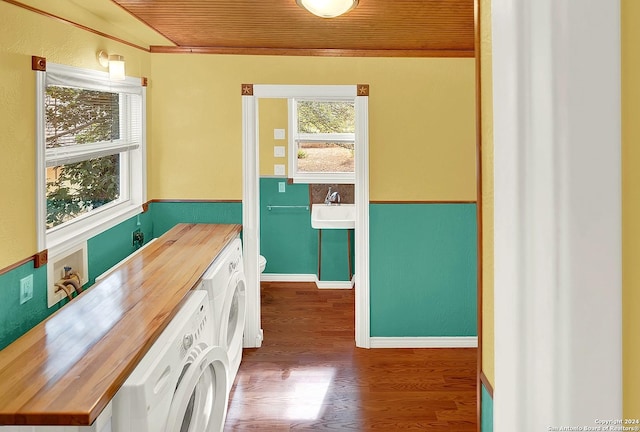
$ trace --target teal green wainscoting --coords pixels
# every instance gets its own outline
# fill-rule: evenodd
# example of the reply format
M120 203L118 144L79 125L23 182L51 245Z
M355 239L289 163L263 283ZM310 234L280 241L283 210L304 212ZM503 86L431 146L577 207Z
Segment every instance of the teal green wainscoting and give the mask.
M493 400L483 383L482 388L482 395L481 428L481 432L493 432Z
M47 309L46 281L47 275L46 265L34 270L32 260L0 276L0 349L2 349L43 320L57 308ZM33 298L20 305L20 279L29 275L33 275Z
M89 240L88 255L91 284L97 276L135 251L132 242L132 232L140 228L144 235L145 243L152 239L160 236L179 223L242 223L242 202L216 202L184 201L166 202L150 202L148 211L126 221L100 234Z
M146 242L161 235L179 222L194 223L242 223L242 204L238 202L161 202L150 204L149 211L133 217L87 240L87 250L89 270L89 281L86 285L87 288L93 284L96 277L135 251L132 241L132 234L137 228L142 231ZM67 303L66 299L51 308L47 308L46 265L37 269L33 269L33 262L29 262L0 276L0 349L5 347ZM34 275L34 297L20 306L19 302L19 293L20 279L30 274Z
M33 269L33 262L29 262L0 276L0 350L8 345L68 302L66 298L51 308L47 308L47 265L43 266L37 269ZM132 232L139 228L145 234L145 242L152 237L152 225L150 215L146 214L139 214L91 238L87 242L87 250L89 270L89 281L84 288L91 287L96 277L123 259L135 250L132 243ZM19 303L19 293L20 279L32 273L34 277L33 298L21 305Z
M353 251L354 246L353 242L354 234L353 230L339 229L323 229L321 239L322 243L321 254L321 273L319 279L322 281L350 281L349 266L351 261L351 269L353 272ZM348 231L350 234L348 238Z
M99 234L88 240L88 246L89 286L95 282L95 278L125 258L136 250L133 246L133 232L140 229L144 236L144 242L146 243L153 238L151 213L146 212L125 221Z
M310 209L303 208L309 205L309 189L307 184L287 184L287 178L260 178L260 251L267 261L265 273L280 274L317 274L318 256L318 231L311 228ZM285 183L285 192L279 192L279 183ZM285 208L273 208L269 210L268 206L285 206Z
M477 336L476 321L477 245L476 226L476 204L427 204L418 203L414 204L370 204L370 277L371 337L438 337Z
M195 202L191 201L183 202L178 201L174 202L163 202L153 202L149 204L149 210L153 223L153 236L157 238L179 223L223 223L242 224L242 202Z

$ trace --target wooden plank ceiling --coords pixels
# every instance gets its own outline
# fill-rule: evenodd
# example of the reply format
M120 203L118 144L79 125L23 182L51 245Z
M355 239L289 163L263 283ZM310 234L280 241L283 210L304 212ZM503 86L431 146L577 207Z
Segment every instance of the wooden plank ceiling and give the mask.
M175 46L151 46L151 52L196 52L260 54L370 56L449 56L470 57L474 55L474 0L361 0L355 9L340 17L329 19L319 18L300 8L293 0L114 0L117 4L173 42Z

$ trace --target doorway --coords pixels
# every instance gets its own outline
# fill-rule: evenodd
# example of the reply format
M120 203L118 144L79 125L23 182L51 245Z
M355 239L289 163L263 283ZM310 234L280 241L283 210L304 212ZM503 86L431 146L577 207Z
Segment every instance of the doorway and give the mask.
M262 85L242 84L243 187L243 228L245 271L247 286L247 310L244 343L244 347L261 347L263 336L261 327L260 282L259 258L260 254L260 209L258 101L262 98L276 99L307 98L355 98L355 204L356 209L355 226L355 339L357 347L370 348L369 277L369 168L368 117L368 85Z

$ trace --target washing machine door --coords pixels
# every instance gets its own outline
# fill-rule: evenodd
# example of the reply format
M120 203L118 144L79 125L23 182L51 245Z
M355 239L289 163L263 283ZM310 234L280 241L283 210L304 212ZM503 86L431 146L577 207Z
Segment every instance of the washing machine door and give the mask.
M218 432L222 430L225 422L227 409L227 379L228 357L225 350L217 346L213 347L203 344L199 344L190 352L175 390L167 422L166 432Z
M219 344L227 349L238 346L242 347L242 341L245 323L246 307L246 287L244 274L240 272L236 272L231 276L226 292L225 302L222 310L221 325Z

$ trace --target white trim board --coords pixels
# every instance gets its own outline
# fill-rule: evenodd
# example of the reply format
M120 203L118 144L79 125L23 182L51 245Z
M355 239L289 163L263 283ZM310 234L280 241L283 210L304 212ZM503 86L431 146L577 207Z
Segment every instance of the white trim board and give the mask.
M623 419L621 294L622 280L621 198L620 1L592 0L587 3L571 0L493 0L491 10L493 51L494 191L494 287L495 334L494 431L499 432L548 430L552 427L593 425L595 419Z
M370 337L370 347L373 348L478 348L477 337L471 337Z
M260 226L259 219L259 170L257 110L258 101L252 96L242 96L242 130L243 152L243 189L242 212L243 236L243 256L246 284L246 313L243 346L247 348L256 348L261 346L263 337L261 322L259 251Z

